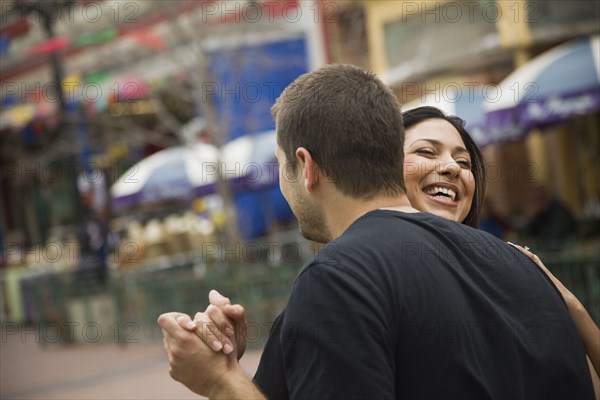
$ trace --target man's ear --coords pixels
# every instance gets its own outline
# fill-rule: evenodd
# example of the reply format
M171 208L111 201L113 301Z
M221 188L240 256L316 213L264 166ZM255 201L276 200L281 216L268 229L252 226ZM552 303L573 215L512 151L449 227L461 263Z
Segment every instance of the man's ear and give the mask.
M301 178L303 179L305 188L309 193L314 190L319 181L319 167L313 158L310 152L306 148L300 147L296 149L295 157L299 160L302 171Z

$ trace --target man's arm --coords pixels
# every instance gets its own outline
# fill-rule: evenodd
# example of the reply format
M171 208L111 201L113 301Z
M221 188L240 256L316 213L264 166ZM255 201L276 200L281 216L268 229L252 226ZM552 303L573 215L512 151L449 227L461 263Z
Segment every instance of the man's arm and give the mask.
M563 297L576 328L584 344L586 351L586 356L594 389L596 399L600 400L600 330L591 317L583 305L577 298L559 279L555 277L538 256L527 249L513 243L508 242L532 260L552 281Z
M595 369L596 376L600 376L600 330L591 317L581 302L577 299L575 295L564 286L561 281L557 279L545 265L537 255L519 245L508 242L519 250L533 261L552 281L563 297L567 306L571 317L583 341L588 357Z
M158 318L158 323L163 331L163 344L168 357L170 366L169 373L173 379L180 382L197 394L214 399L266 399L239 364L237 358L234 353L227 355L221 352L214 352L196 334L181 327L177 320L181 313L165 313ZM210 318L200 312L195 318L210 322Z

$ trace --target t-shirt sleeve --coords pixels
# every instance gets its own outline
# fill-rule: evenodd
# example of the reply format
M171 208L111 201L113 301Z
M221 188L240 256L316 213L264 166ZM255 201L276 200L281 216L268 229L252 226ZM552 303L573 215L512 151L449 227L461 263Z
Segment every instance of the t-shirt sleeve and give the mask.
M367 279L362 279L336 266L321 264L310 266L296 281L286 310L281 340L287 382L291 399L395 399L395 353L389 327L390 316L385 314L391 312L382 303L381 289Z

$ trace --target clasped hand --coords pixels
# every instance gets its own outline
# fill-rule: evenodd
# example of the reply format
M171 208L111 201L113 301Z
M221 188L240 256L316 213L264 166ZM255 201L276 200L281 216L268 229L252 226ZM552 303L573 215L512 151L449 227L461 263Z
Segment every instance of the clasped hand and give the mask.
M213 289L209 294L210 304L205 311L196 313L193 320L186 314L175 312L162 314L158 319L158 323L163 332L163 344L168 357L170 366L169 373L173 379L183 384L195 393L209 397L225 381L224 377L229 373L243 373L238 362L245 350L246 344L245 336L246 320L244 308L240 305L231 305L230 300Z

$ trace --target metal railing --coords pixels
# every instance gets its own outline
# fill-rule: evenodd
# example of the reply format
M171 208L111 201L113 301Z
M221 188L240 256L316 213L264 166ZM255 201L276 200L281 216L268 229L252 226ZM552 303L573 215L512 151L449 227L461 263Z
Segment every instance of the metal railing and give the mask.
M234 303L242 304L247 309L249 346L262 346L267 339L271 323L286 304L293 282L305 261L305 257L294 262L259 262L247 263L217 262L204 262L198 255L190 254L186 256L165 259L145 267L112 272L103 283L89 274L40 274L21 281L25 309L30 322L63 326L76 323L82 328L90 325L104 332L103 338L122 343L129 343L131 339L163 337L156 323L157 317L163 312L178 311L193 315L198 311L203 311L208 304L208 294L211 289L217 289ZM600 254L576 255L540 254L546 265L560 281L580 299L596 323L600 324ZM74 337L62 336L70 341L86 340L85 333Z

